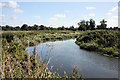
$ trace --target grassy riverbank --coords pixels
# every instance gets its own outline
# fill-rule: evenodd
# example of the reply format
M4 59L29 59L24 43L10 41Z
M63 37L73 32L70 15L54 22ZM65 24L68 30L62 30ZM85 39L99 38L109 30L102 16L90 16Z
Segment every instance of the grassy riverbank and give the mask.
M34 55L32 56L29 55L29 52L25 52L24 49L27 47L31 46L36 45L39 43L41 43L47 41L64 40L73 38L77 37L77 41L75 42L81 47L79 48L85 49L91 51L97 51L103 54L105 54L113 56L118 57L120 56L120 32L116 31L108 30L102 30L84 31L69 31L65 30L61 31L57 30L46 30L42 31L5 31L1 32L2 36L2 68L1 77L4 78L67 78L67 73L63 73L65 74L62 76L61 76L55 72L52 71L52 66L51 69L48 69L49 60L51 59L45 60L43 60L40 54L39 56L38 56L36 50L36 48L34 48ZM73 72L70 77L73 78L81 78L77 69L74 69ZM40 57L40 60L37 58Z
M8 42L11 42L17 39L19 39L23 45L27 46L28 44L28 39L29 41L29 45L32 46L37 44L41 42L48 41L62 40L69 39L77 37L78 33L77 33L74 31L61 31L55 30L49 31L51 30L48 30L44 31L5 31L2 33L2 37L6 39L7 39Z
M103 54L104 55L109 56L120 57L120 31L106 30L96 30L94 31L86 31L78 36L77 39L76 44L78 44L82 50L83 49L90 51L96 51Z
M25 47L27 47L32 46L45 41L51 41L68 39L75 38L78 34L77 32L71 31L60 31L54 30L52 31L48 30L50 31L45 30L47 31L5 31L1 33L2 35L2 63L1 67L2 71L1 74L1 78L46 78L46 79L50 78L54 79L58 78L67 78L67 73L65 72L63 76L61 76L55 72L52 72L52 66L50 70L49 68L48 70L48 66L49 62L50 59L46 60L43 61L41 55L37 56L36 48L34 48L34 55L32 56L29 55L29 52L24 52ZM71 74L70 78L81 78L77 69L74 69L72 73ZM37 58L40 57L40 60Z

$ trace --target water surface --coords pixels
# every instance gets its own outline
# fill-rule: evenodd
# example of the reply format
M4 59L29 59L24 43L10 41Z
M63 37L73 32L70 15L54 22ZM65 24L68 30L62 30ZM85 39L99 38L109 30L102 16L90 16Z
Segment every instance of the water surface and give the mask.
M114 58L107 57L100 54L95 53L97 52L92 52L81 49L80 48L79 46L75 44L75 39L69 39L71 40L58 41L52 42L48 42L42 43L38 45L37 45L36 49L37 47L37 52L40 56L42 54L43 59L46 58L52 57L51 62L50 60L49 66L53 65L54 66L53 71L55 71L59 73L61 76L64 72L65 71L69 74L71 73L75 66L77 66L78 69L80 73L81 74L86 78L117 78L118 76L118 59ZM26 48L26 50L30 50L30 55L34 54L33 53L34 47L28 47L30 48Z

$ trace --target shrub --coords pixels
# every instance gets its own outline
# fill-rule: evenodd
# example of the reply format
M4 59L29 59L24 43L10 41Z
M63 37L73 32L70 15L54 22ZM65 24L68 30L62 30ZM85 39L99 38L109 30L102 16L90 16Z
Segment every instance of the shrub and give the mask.
M116 31L102 30L96 30L94 31L86 31L78 36L76 40L76 45L77 43L80 47L81 48L92 51L99 51L106 54L111 55L119 56L120 52L119 54L120 49L119 45L120 47L120 31Z

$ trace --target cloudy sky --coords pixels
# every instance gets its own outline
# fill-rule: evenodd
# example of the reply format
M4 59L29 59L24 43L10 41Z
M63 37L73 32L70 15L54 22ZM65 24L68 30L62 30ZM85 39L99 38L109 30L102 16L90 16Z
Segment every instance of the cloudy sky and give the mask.
M77 27L77 23L81 20L88 20L91 18L95 20L97 25L101 23L98 23L103 19L107 20L108 27L111 27L118 26L118 2L21 2L11 1L7 1L5 2L1 2L0 5L1 12L0 15L0 25L7 25L16 26L20 26L25 23L29 25L34 25L34 24L50 26L54 27L58 27L63 26L68 27L72 25L73 25L76 27Z

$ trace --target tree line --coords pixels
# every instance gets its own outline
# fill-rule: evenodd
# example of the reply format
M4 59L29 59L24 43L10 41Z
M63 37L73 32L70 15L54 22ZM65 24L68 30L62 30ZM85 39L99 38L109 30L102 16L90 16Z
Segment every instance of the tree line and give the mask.
M111 28L113 27L107 28L107 21L104 20L104 18L101 22L100 20L100 25L96 25L95 22L95 20L91 19L89 21L81 20L82 21L78 22L78 26L80 27L69 26L71 27L64 27L64 26L56 28L51 27L47 27L43 25L36 25L36 24L32 26L28 26L27 24L23 24L20 28L20 26L13 27L8 25L4 26L0 26L0 29L1 27L3 31L11 31L9 30L13 31L17 31L22 30L23 31L38 30L71 30L75 31L78 30L82 31L91 30L101 29L105 30L103 29L108 30L120 30L120 28L116 27Z

